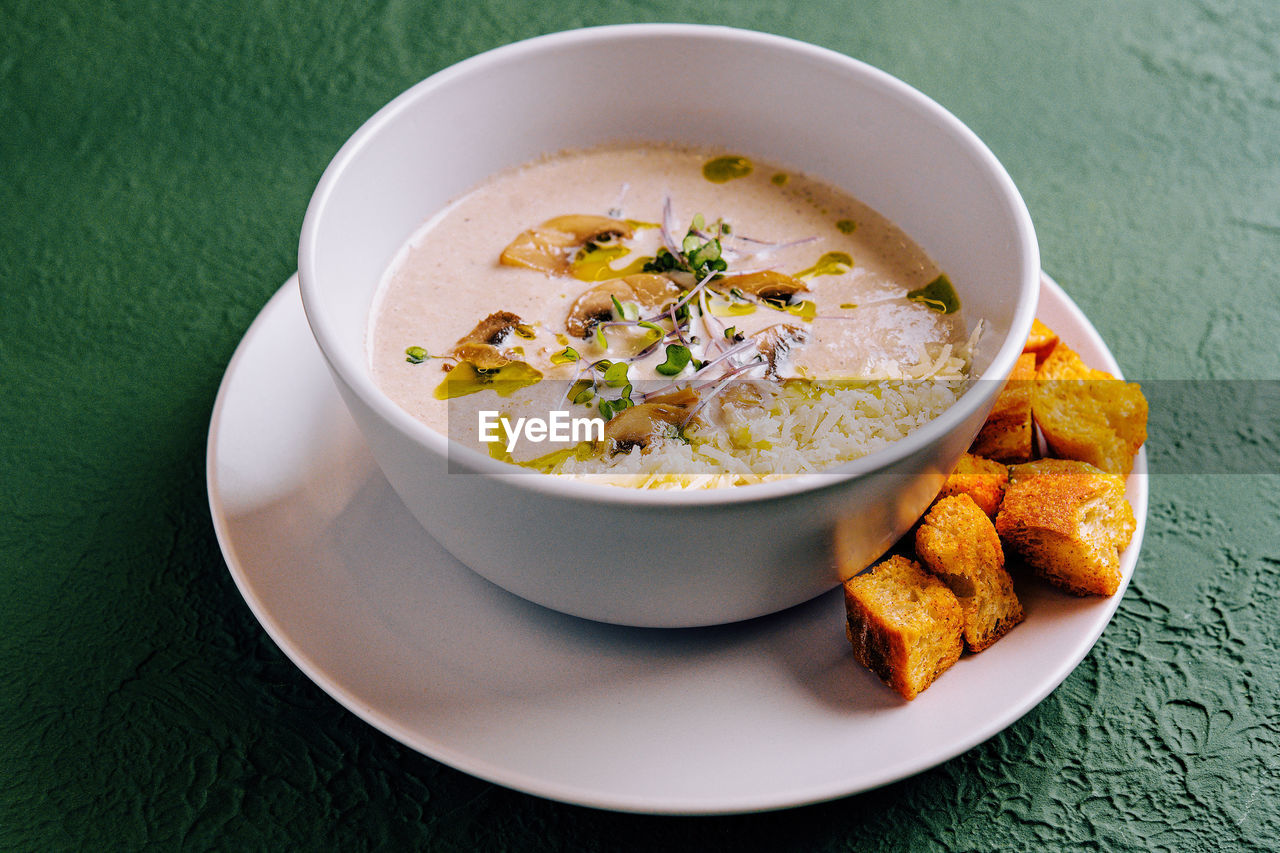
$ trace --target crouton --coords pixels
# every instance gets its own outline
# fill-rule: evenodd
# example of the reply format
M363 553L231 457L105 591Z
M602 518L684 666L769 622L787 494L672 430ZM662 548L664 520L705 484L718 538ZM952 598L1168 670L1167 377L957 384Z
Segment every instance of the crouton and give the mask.
M953 495L966 494L989 516L994 518L999 508L1008 480L1008 469L1006 465L971 453L965 453L945 481L938 496L939 500Z
M1038 371L1031 397L1032 413L1052 456L1087 462L1107 472L1126 476L1131 470L1134 456L1146 439L1147 403L1138 384L1118 380L1107 372L1087 367L1076 353L1060 342Z
M916 562L901 556L893 556L845 582L846 632L856 658L905 699L912 700L958 660L963 649L963 615L957 598L943 582L928 573Z
M969 651L980 652L1001 638L1024 618L1023 610L1014 590L1012 580L1005 568L1002 543L990 518L969 495L961 494L938 501L928 513L915 535L916 552L931 572L948 586L958 599L963 614L963 636Z
M1037 317L1033 322L1032 328L1024 347L1024 353L1030 353L1035 355L1037 364L1042 363L1048 356L1058 342L1058 335Z
M1058 341L1045 359L1036 369L1035 378L1041 380L1058 380L1115 379L1110 373L1089 367L1078 354L1064 343Z
M1076 595L1114 595L1121 581L1119 554L1128 544L1136 528L1135 516L1124 495L1124 479L1083 462L1059 459L1045 459L1010 467L1010 482L994 526L1002 539L1044 579Z
M1029 461L1032 457L1033 443L1032 416L1032 385L1036 375L1035 354L1025 352L1017 361L1013 371L997 398L989 415L970 448L970 453L1009 463Z

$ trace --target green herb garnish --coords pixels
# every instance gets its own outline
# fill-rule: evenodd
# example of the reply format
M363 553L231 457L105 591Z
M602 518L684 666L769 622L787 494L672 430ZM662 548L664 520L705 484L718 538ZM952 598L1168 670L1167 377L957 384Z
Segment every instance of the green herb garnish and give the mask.
M643 272L660 273L681 269L683 268L682 261L665 248L658 248L655 257L644 265Z
M646 335L642 343L642 348L647 348L662 339L666 334L666 330L657 324L650 321L641 320L637 322L637 326L646 330Z
M603 380L608 387L622 387L628 383L628 375L629 365L625 362L616 362L611 364L603 373Z
M691 232L683 239L682 248L691 272L700 278L713 271L723 272L727 267L727 263L721 258L721 245L718 238L704 239Z
M691 360L691 351L682 344L668 344L665 351L665 361L654 368L657 372L666 376L674 376L680 373Z
M620 302L616 296L611 294L610 297L617 319L622 320L627 319L625 309L621 302Z
M601 399L598 403L597 408L601 416L607 420L611 419L617 414L633 405L630 395L631 386L627 385L623 396L615 400L609 400Z
M699 281L714 273L725 272L728 263L721 256L722 248L719 238L732 232L730 226L722 221L717 221L708 227L702 214L696 214L681 243L681 251L677 255L664 247L658 250L653 260L646 263L642 269L646 272L662 273L680 270L689 273ZM709 231L715 236L702 236Z
M406 361L412 364L419 364L431 357L427 350L419 346L410 346L405 351Z
M594 341L601 349L608 350L609 346L605 334L605 327L612 325L624 325L636 322L638 318L638 306L634 303L623 304L616 296L611 294L612 310L615 319L609 323L599 322L594 323ZM632 306L629 315L627 306Z
M585 379L575 382L571 388L569 394L569 398L572 403L582 405L587 403L595 397L594 385L590 380Z

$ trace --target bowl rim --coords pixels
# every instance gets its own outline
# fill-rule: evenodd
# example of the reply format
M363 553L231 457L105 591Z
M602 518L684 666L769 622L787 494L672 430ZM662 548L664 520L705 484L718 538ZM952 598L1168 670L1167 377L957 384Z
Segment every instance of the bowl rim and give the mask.
M304 313L329 369L369 409L407 439L440 456L450 466L467 468L465 476L487 477L537 495L584 503L632 504L638 506L717 506L768 501L821 491L887 469L943 439L974 412L991 403L1020 355L1035 314L1040 271L1039 248L1030 214L1010 175L985 143L951 112L915 87L877 67L837 51L781 35L720 25L669 23L638 23L586 27L540 35L486 50L447 66L409 87L374 113L345 141L323 171L305 211L299 239L299 280ZM705 489L633 489L520 469L459 444L414 418L377 387L366 367L357 367L332 355L339 336L319 306L321 299L315 279L318 224L346 168L372 138L418 100L466 75L483 73L488 67L518 62L523 56L589 42L632 41L655 38L720 39L739 44L785 50L854 71L874 85L891 91L941 124L980 160L1013 213L1024 271L1010 330L985 371L938 417L885 447L821 471L793 475L769 482Z

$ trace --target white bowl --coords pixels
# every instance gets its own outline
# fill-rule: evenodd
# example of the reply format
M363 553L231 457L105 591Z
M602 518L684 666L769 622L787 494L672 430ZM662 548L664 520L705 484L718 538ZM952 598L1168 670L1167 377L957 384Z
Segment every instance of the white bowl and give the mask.
M559 611L620 624L661 627L709 625L760 616L812 599L879 556L919 517L981 425L1031 326L1039 276L1038 246L1026 207L1003 167L975 135L934 101L884 72L835 52L776 36L719 27L657 24L601 27L545 36L495 49L443 70L403 93L366 122L341 149L320 179L301 231L299 268L305 312L339 390L391 485L426 529L467 566L511 592ZM445 204L495 172L547 153L622 139L714 146L797 169L842 188L888 217L919 243L958 286L968 323L982 317L986 328L974 364L980 378L938 419L883 450L823 473L757 485L689 492L648 492L560 479L521 471L450 442L400 409L372 381L366 347L370 307L385 270L412 231Z

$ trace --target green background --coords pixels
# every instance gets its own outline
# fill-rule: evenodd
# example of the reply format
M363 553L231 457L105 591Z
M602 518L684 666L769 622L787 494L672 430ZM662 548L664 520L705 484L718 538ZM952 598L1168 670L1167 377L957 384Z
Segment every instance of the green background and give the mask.
M943 103L989 143L1025 195L1039 234L1044 264L1093 319L1129 376L1143 380L1280 378L1280 5L1271 0L1179 2L800 2L776 0L517 2L35 2L0 1L0 849L672 849L881 850L1066 848L1270 849L1280 835L1280 492L1274 466L1253 474L1187 471L1152 475L1148 535L1135 579L1098 646L1056 692L1004 733L931 771L866 794L786 812L735 817L667 818L621 815L549 802L481 782L406 749L346 712L308 681L266 637L235 590L213 536L204 484L205 442L214 394L233 349L260 308L295 269L297 234L308 197L328 159L367 116L418 79L483 49L562 28L632 21L707 21L765 30L825 45L884 68ZM1169 419L1233 434L1231 414L1190 408ZM1275 447L1275 419L1240 439Z

